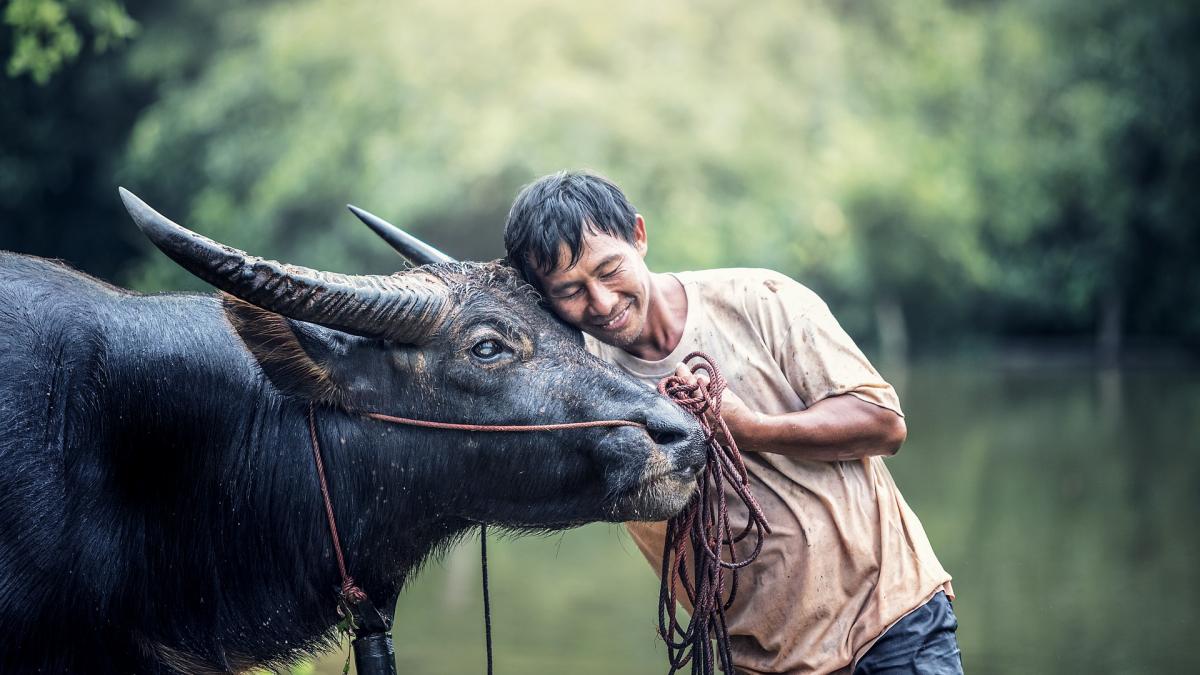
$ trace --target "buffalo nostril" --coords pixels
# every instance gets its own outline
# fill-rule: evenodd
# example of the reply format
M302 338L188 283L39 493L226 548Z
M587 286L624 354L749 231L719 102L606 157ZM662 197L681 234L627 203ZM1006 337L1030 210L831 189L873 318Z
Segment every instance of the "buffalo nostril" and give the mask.
M646 430L651 439L664 450L687 443L692 437L698 426L691 418L681 411L671 410L667 415L658 410L650 410L644 421Z
M647 434L670 463L672 473L682 478L693 477L703 471L707 457L704 435L698 422L687 413L672 404L667 406L652 407L647 413L644 423Z
M696 477L704 468L707 457L699 430L677 425L660 423L647 425L647 431L650 437L654 441L669 460L673 471L678 477L686 479Z
M660 446L667 447L684 442L688 439L688 435L683 429L662 428L658 429L648 428L647 431L653 442Z

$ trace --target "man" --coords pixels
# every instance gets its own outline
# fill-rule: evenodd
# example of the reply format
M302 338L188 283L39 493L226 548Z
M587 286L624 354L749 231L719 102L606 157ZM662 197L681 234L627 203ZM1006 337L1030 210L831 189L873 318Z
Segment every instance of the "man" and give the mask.
M505 227L505 244L509 258L542 293L557 316L582 331L590 351L651 385L676 370L685 355L698 349L712 356L728 381L721 415L744 454L753 492L773 528L757 561L740 572L738 598L727 616L734 662L741 673L961 673L949 574L939 564L916 516L906 505L882 460L899 449L907 433L898 399L814 293L784 275L765 270L739 269L661 274L646 269L647 225L616 185L594 174L561 171L530 184L516 197ZM661 569L665 523L629 523L628 530L655 570ZM744 509L731 514L731 526L738 532L748 517Z

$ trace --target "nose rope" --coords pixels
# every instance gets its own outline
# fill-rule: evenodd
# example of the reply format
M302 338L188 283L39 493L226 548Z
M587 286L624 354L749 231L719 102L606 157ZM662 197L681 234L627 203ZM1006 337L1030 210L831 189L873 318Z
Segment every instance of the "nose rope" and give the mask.
M525 432L562 430L605 427L631 426L645 428L644 424L628 420L609 420L533 425L487 425L441 422L400 417L372 412L362 413L366 417L380 421L411 426L447 430L475 431L484 432Z
M687 379L674 375L661 379L658 390L697 417L705 433L707 444L706 470L699 480L699 492L683 511L668 521L660 574L659 632L667 647L671 675L690 663L692 674L713 675L713 644L715 640L721 669L726 673L734 672L725 613L731 606L737 594L737 571L755 560L761 551L764 537L772 531L763 512L750 490L748 474L733 436L720 416L722 395L727 384L719 369L707 354L693 351L683 362L697 361L689 367L693 374L705 373L709 379L707 387L689 383ZM748 518L745 528L734 537L730 527L727 487L746 505ZM693 608L687 627L683 627L677 617L679 586L683 589ZM753 552L740 561L733 545L743 540L754 529L756 536ZM729 597L722 602L726 587L725 571L729 572ZM689 572L687 566L689 544L693 571Z

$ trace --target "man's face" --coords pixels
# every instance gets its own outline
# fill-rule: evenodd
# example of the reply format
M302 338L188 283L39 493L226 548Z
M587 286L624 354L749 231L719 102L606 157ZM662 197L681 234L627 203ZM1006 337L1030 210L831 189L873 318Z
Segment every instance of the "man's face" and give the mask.
M554 269L546 274L538 273L539 281L553 310L566 322L603 342L621 348L626 348L637 343L645 327L650 289L650 275L643 258L646 252L645 226L642 217L637 215L633 243L602 233L596 233L585 227L581 255L577 263L569 269L570 251L565 244L561 245Z

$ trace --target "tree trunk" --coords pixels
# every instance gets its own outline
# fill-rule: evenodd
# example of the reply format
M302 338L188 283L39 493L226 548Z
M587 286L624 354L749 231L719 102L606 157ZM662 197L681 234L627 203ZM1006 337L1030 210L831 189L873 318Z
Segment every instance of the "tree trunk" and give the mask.
M880 345L882 362L900 367L907 363L908 347L908 334L903 307L894 296L884 296L877 300L875 308L876 320Z
M1100 316L1097 328L1097 353L1101 368L1114 368L1119 364L1122 342L1123 302L1119 292L1114 289L1105 293L1101 300Z

